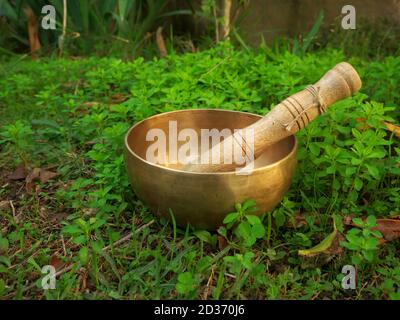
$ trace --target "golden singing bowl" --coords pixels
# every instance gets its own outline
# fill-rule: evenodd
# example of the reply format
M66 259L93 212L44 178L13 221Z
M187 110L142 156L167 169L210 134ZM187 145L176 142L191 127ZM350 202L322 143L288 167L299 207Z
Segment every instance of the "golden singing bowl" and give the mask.
M231 130L245 128L262 117L258 115L241 112L213 109L191 109L164 113L153 116L142 121L131 127L125 138L125 161L131 185L136 194L150 209L155 214L170 218L170 210L174 215L176 222L179 226L184 226L188 223L197 228L213 230L220 226L225 216L234 210L234 204L249 199L254 199L257 203L258 212L254 213L260 215L272 209L278 204L289 187L296 167L296 159L297 143L295 136L291 136L271 146L260 156L256 159L253 171L247 175L238 175L236 171L215 173L196 173L179 170L168 164L162 165L152 163L146 160L146 150L155 141L146 141L147 132L151 129L156 128L162 129L168 135L170 121L176 121L178 132L182 129L189 128L195 129L200 137L200 130L215 128L219 130L227 128Z

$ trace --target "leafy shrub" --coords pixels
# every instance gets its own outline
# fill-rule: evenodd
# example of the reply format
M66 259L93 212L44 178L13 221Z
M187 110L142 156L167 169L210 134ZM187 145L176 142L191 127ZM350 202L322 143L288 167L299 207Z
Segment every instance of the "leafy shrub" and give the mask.
M31 223L10 226L10 233L0 236L8 241L8 249L0 261L0 272L7 270L4 266L24 264L29 253L8 253L17 248L24 251L25 237L48 244L60 234L72 238L72 246L66 249L75 267L61 278L56 293L47 292L47 297L77 297L70 288L78 281L74 272L81 267L87 268L100 291L108 297L163 298L177 294L183 297L198 298L210 278L215 288L207 295L215 298L226 297L280 298L313 297L315 292L335 298L344 296L339 286L335 284L338 267L334 265L322 268L303 269L297 254L298 246L309 246L332 229L327 225L332 215L377 216L394 215L400 211L400 150L399 141L386 127L383 121L394 123L399 119L399 73L391 73L390 66L399 67L399 57L389 57L374 63L356 59L351 61L360 72L365 86L359 94L336 104L297 135L299 141L297 174L281 205L261 218L252 215L253 202L242 203L225 221L228 225L217 235L206 231L173 229L163 220L139 234L134 233L140 224L148 223L154 218L131 191L123 163L123 137L128 128L136 122L157 113L186 108L220 108L265 114L274 105L287 96L314 82L326 71L346 57L338 50L305 54L302 58L287 52L277 53L265 47L257 51L238 51L225 42L210 50L149 61L140 58L126 63L116 59L97 59L24 61L7 65L4 69L6 77L0 78L0 121L2 164L13 167L12 147L21 150L21 156L43 166L57 164L61 183L54 185L55 191L45 196L46 188L38 195L22 200L26 214L40 225L40 211L32 209L40 201L47 201L49 211L66 212L69 216L62 221L62 228L33 228ZM386 246L388 260L371 259L370 250L374 251L368 224L360 231L353 231L346 240L356 255L385 269L398 267L394 246ZM0 290L12 291L22 284L17 275L7 272ZM396 291L387 290L389 283L379 285L378 291L371 287L368 292L376 296L396 296ZM295 219L298 212L306 217L307 225L293 230L287 229L287 223ZM124 232L133 234L130 244L120 249L112 248ZM48 261L51 249L45 248L36 258L41 265ZM360 275L370 280L377 276L375 269ZM389 274L388 278L398 284L397 274ZM113 249L110 254L103 252L105 247ZM50 229L55 233L49 237L45 232Z

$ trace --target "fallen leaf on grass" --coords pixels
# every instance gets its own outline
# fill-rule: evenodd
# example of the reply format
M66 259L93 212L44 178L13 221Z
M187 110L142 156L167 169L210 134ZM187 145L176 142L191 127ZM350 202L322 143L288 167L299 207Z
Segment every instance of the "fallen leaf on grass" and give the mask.
M112 95L109 97L109 103L112 104L118 104L123 102L127 100L128 98L128 97L121 93L117 93Z
M398 137L400 138L400 126L394 125L388 122L384 122L385 125L387 129L388 130L393 133Z
M39 31L38 33L39 25L38 19L37 17L33 11L31 7L27 6L24 10L28 20L28 32L30 48L30 51L33 55L33 57L37 57L33 54L37 51L40 50L41 46L39 39Z
M86 142L85 141L85 145L90 146L95 145L97 142L94 140L90 140Z
M222 236L218 235L218 244L219 250L223 250L227 245L227 243L226 239Z
M10 206L10 202L7 200L4 200L0 201L0 210L4 209L8 209Z
M64 265L64 262L59 258L57 254L53 254L51 258L50 259L49 264L53 266L56 270L57 271L61 270Z
M389 122L383 121L382 122L386 127L387 130L393 133L399 138L400 138L400 127L399 125L395 125ZM367 125L366 122L365 118L358 118L355 120L359 123L365 124L363 126L358 129L362 130L365 130L371 127Z
M380 245L387 241L392 241L400 238L400 217L396 217L398 218L393 218L389 219L385 218L380 219L376 219L376 223L377 225L376 227L372 227L371 230L375 230L379 231L382 235L385 241L380 241ZM344 224L346 225L357 226L357 225L353 223L351 217L345 217L344 220Z
M334 229L332 233L328 235L325 239L315 246L309 249L298 250L298 254L301 256L308 257L314 257L323 254L332 256L343 252L343 248L340 246L340 242L344 240L343 235L339 233L334 222ZM381 245L388 241L392 241L400 238L400 216L389 219L376 219L377 226L370 229L373 230L377 230L382 234L383 238L378 240L380 245ZM357 226L352 220L352 216L345 216L343 219L343 224L349 226Z
M343 250L342 246L341 248L340 246L340 242L343 238L343 236L337 230L335 222L334 223L334 229L332 233L331 233L317 245L309 249L305 249L301 250L298 251L298 254L302 256L311 257L324 253L325 254L332 254L330 255L340 254Z
M62 212L54 214L51 218L51 222L58 224L59 223L68 217L68 214L64 212Z
M36 179L39 178L40 173L41 169L39 168L35 168L27 175L26 180L26 182L31 182Z
M39 178L42 183L45 183L50 180L59 175L57 173L50 171L42 169L41 169L40 173Z
M92 102L86 102L82 104L82 106L90 108L94 106L96 106L100 104L99 102L94 101Z
M359 130L363 131L369 129L370 127L366 122L365 118L356 118L356 121L359 123L364 124L361 126L356 128Z
M302 256L314 256L326 251L332 246L333 242L337 235L337 230L334 230L334 231L318 244L310 249L306 249L298 250L298 254Z
M167 55L167 51L164 40L162 34L162 27L159 27L156 32L156 43L161 57L165 57Z
M28 193L32 193L33 189L33 181L37 179L39 177L40 173L40 168L34 168L29 174L26 178L26 190Z
M9 180L22 180L26 178L27 174L27 172L25 166L21 164L21 165L18 166L8 177Z
M58 173L57 173L40 168L34 168L29 174L26 178L26 188L27 192L32 193L33 187L33 182L38 180L43 183L45 183L57 176L58 176Z
M95 106L97 106L101 103L95 101L91 101L89 102L85 102L80 105L80 106L75 109L74 113L77 114L82 114L84 115L89 113L89 109Z

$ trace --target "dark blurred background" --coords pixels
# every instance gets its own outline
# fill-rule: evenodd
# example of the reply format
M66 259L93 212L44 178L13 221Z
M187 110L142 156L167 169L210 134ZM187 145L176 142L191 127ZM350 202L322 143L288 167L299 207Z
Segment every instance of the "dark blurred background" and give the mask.
M0 0L0 50L3 56L23 53L43 56L59 54L75 56L89 55L114 56L129 59L139 55L149 58L171 52L183 52L201 50L227 38L235 45L245 47L257 46L264 42L269 46L285 47L290 50L317 50L328 46L342 48L346 54L377 58L390 54L397 54L399 50L400 20L400 0L394 0L317 0L135 0ZM345 30L341 27L342 11L343 5L353 5L356 10L356 30ZM40 26L44 15L41 9L47 4L54 6L56 13L56 30L45 30Z

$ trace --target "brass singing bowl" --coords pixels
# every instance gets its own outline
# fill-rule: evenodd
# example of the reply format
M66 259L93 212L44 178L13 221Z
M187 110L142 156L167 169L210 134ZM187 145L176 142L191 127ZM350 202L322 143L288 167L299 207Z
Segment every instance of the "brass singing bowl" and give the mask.
M278 204L289 187L296 167L296 159L297 143L295 136L291 136L269 147L255 160L254 168L249 175L238 175L236 171L213 173L198 173L179 170L168 164L162 165L146 161L146 150L155 141L146 141L147 132L151 129L158 128L164 131L168 140L169 121L176 121L178 132L183 129L188 128L194 129L200 135L200 130L215 128L219 130L227 128L231 130L245 128L261 118L261 116L242 112L213 109L191 109L164 113L153 116L142 121L130 128L125 138L125 161L131 185L136 194L149 208L153 213L170 219L172 212L178 225L185 227L188 223L196 228L214 230L223 224L223 220L226 215L234 210L234 204L249 199L254 199L257 203L258 210L255 214L260 215L272 209ZM185 142L178 142L178 148Z

